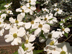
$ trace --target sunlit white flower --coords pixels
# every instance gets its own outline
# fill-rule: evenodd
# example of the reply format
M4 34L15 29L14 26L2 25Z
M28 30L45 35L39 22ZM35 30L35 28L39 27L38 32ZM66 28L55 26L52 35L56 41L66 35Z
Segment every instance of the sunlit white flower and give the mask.
M9 34L5 35L4 39L5 38L5 40L6 42L11 42L11 45L18 45L19 43L21 43L21 38L20 37L23 37L25 35L25 31L23 27L20 27L18 30L16 26L10 28L10 30L9 30ZM12 41L12 42L11 41Z
M53 38L59 38L63 36L61 31L54 31L54 29L51 33Z
M23 48L20 46L19 45L18 54L33 54L33 48L34 50L33 44L29 43L28 44L24 44L25 48Z
M34 34L37 35L41 32L42 29L44 32L44 33L48 33L50 29L50 26L47 24L39 24L37 29L35 30Z
M28 0L26 1L32 5L35 5L36 4L36 0Z
M10 29L11 25L6 23L5 22L4 27L6 30Z
M46 8L42 8L42 9L44 12L48 12L50 11Z
M54 4L55 8L58 4L56 3Z
M25 42L26 44L32 42L36 39L35 35L29 34L27 34L25 38L26 41Z
M4 32L4 29L0 29L0 36L3 36Z
M3 6L7 8L10 6L11 6L12 2Z
M27 6L26 13L30 13L32 16L33 12L37 9L36 8L35 6L30 6L28 2L26 5Z
M53 9L57 12L53 15L57 16L55 15L60 14L63 12L61 9L57 8Z
M52 14L47 15L49 14L46 15L41 18L45 21L47 22L45 23L55 24L53 23L58 22L56 18L52 16L54 15Z
M70 32L70 29L66 27L67 28L62 27L62 29L58 29L62 32L63 35L65 32L68 33Z
M57 47L56 51L61 52L58 54L69 54L70 53L71 54L71 47L69 43L65 42L59 44L55 47ZM61 50L58 50L59 49Z
M22 26L24 23L22 21L24 17L25 16L21 13L17 15L17 21L15 18L14 20L12 16L11 18L10 16L9 21L15 25Z
M25 53L22 47L20 46L19 45L18 54L24 54Z
M5 11L9 14L13 14L14 13L10 10Z
M5 14L1 14L1 18L4 19L6 18L7 14L3 13Z
M10 23L15 23L15 19L12 18L14 17L10 17L9 19Z

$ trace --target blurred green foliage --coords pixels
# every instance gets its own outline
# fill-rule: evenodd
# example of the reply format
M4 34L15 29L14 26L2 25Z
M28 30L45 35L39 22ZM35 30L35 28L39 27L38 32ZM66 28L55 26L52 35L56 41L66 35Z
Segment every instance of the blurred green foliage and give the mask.
M0 10L1 10L5 9L4 5L11 2L11 0L0 0Z

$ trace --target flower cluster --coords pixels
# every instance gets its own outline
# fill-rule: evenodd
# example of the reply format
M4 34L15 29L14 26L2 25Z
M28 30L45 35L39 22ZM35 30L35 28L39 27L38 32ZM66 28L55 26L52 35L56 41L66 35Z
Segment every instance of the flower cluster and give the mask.
M26 4L21 3L21 7L16 9L15 11L18 13L16 18L11 16L9 18L8 22L5 22L5 21L10 13L10 15L14 15L14 14L11 9L10 11L9 9L12 3L7 4L3 7L7 7L5 8L7 9L0 11L1 16L0 14L0 36L4 36L3 35L5 32L5 30L7 30L10 32L3 37L5 38L5 42L10 42L12 46L13 45L19 45L18 54L33 54L33 51L36 49L33 49L37 46L34 46L35 42L35 40L37 40L41 43L45 42L46 43L45 46L46 44L45 48L44 46L42 50L47 52L47 54L56 54L54 53L61 54L72 54L71 49L72 51L72 48L69 43L65 42L63 42L59 43L58 40L58 39L64 36L64 34L67 38L69 36L67 36L70 31L70 28L64 25L65 24L67 20L72 20L72 16L70 15L68 18L64 19L60 19L60 21L54 16L57 16L59 13L59 15L63 13L63 10L55 6L59 5L56 3L53 5L51 6L55 8L48 9L47 7L43 8L42 7L38 13L38 9L37 11L38 8L36 6L37 3L40 3L36 0L25 0L24 3ZM42 4L40 5L45 5L43 4L47 5L49 2L48 0L46 3L46 1ZM55 26L59 28L54 29L53 30L53 26L55 28ZM54 12L56 13L52 13L52 10L56 11ZM35 38L37 38L38 36L39 40ZM27 20L29 21L26 21Z

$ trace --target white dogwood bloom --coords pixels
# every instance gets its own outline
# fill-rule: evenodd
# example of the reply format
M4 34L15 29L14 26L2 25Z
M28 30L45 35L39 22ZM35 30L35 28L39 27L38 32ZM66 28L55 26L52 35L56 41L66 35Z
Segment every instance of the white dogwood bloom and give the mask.
M62 33L63 32L58 31L54 31L54 30L50 33L52 34L52 38L59 38L63 36Z
M43 33L48 33L50 29L50 26L47 24L39 24L38 27L34 32L35 35L37 36L41 31L42 30L45 32Z
M12 17L9 18L10 23L15 23L16 19L15 19Z
M22 47L20 46L19 45L18 54L24 54L25 53Z
M36 7L34 6L30 6L28 2L26 5L27 6L26 13L31 13L29 14L33 15L33 13L36 9Z
M35 35L30 34L28 33L25 37L25 42L26 44L32 42L36 39Z
M4 25L5 30L6 30L10 29L11 25L6 23Z
M53 15L57 16L55 15L60 14L63 12L61 9L57 8L53 9L57 12Z
M17 21L15 18L14 20L12 16L11 18L10 16L9 21L15 25L22 26L24 23L22 21L24 17L23 13L21 13L17 15Z
M66 27L67 28L62 27L62 29L56 29L62 32L63 35L65 32L68 33L70 32L70 29Z
M3 13L2 15L1 13L1 18L4 19L6 18L7 14Z
M32 5L35 5L36 4L36 0L28 0L26 1Z
M65 42L61 43L60 43L55 46L57 47L56 51L61 52L58 54L71 54L71 47L69 43ZM58 50L59 49L61 50Z
M28 44L24 44L25 47L23 48L20 46L19 45L18 54L33 54L33 50L34 48L33 44L29 43Z
M50 13L48 12L50 11L46 8L42 8L42 11Z
M4 39L5 38L5 40L6 42L11 42L11 45L18 45L19 43L21 43L21 38L20 37L23 37L25 35L25 31L23 27L20 27L18 30L16 26L10 28L10 30L9 30L9 34L5 35ZM12 41L12 42L11 41Z
M11 6L12 2L3 6L7 8L10 6Z
M12 14L14 13L10 10L6 10L7 14Z

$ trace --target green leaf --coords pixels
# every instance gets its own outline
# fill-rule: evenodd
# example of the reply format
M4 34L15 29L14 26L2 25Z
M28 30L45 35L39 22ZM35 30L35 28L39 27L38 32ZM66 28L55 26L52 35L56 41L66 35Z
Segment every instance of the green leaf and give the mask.
M25 48L25 46L23 42L22 45L23 51Z
M12 54L18 54L18 51L17 51Z
M37 29L33 29L29 31L30 34L36 30Z
M64 34L68 39L68 33L65 32Z
M37 54L42 52L44 50L35 50L34 49L33 54Z
M65 23L62 21L60 21L59 24L61 23Z
M66 26L68 27L72 27L72 25L68 25L70 26Z
M46 23L51 26L54 24Z
M36 1L36 4L40 4L40 2Z
M55 18L52 18L48 20L53 20Z
M46 39L43 33L43 30L41 30L41 32L40 36L44 38L45 39Z
M65 17L65 23L67 21L70 16L69 15L66 19Z

